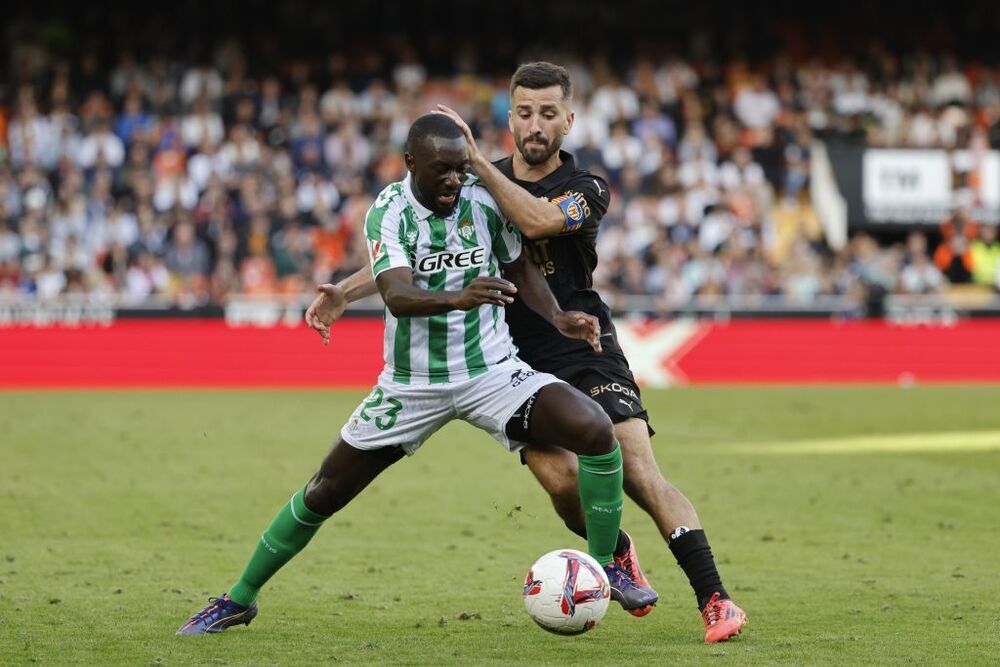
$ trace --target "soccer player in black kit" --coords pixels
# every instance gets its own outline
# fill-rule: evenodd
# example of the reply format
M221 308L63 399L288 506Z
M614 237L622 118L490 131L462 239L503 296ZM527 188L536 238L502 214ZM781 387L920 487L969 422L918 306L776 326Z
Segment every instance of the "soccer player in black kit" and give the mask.
M560 337L553 327L517 301L506 308L506 318L521 358L536 369L556 375L599 403L612 420L623 453L624 487L629 497L651 516L693 588L706 630L705 642L723 641L739 634L748 621L745 613L730 599L721 581L704 530L690 501L662 475L651 451L649 420L639 390L617 340L609 309L592 287L592 274L597 264L596 241L598 226L611 201L607 182L592 173L577 168L572 155L559 149L573 122L571 81L565 68L545 61L522 65L511 78L509 123L518 152L492 165L478 149L471 130L455 112L442 105L438 110L452 117L464 131L469 148L470 165L512 223L522 231L526 251L547 280L561 308L584 311L599 318L602 332L600 354L586 344ZM553 505L569 529L585 538L582 507L577 492L577 464L574 455L557 447L534 447L524 450L522 459L552 498ZM307 322L329 341L329 325L341 314L345 303L373 292L361 272L336 286L324 285L306 315ZM634 543L623 530L614 556L640 585L648 585L639 565ZM649 613L652 607L628 610L637 617Z

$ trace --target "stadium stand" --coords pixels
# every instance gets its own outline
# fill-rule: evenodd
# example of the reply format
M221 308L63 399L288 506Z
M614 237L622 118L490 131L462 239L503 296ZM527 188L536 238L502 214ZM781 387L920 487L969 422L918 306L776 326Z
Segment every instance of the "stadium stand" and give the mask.
M112 14L99 44L70 19L42 20L24 11L7 24L0 130L0 297L42 303L71 298L115 306L222 304L232 296L299 295L312 286L353 272L367 261L358 229L377 191L403 174L400 148L411 119L444 101L469 119L487 152L499 159L514 148L506 126L507 76L516 62L542 56L568 65L575 82L576 126L564 144L586 167L606 175L615 192L599 238L598 287L616 309L669 310L702 298L809 305L831 297L850 304L847 314L867 314L878 295L943 293L954 283L970 283L982 294L997 289L995 232L978 241L975 220L954 234L955 223L889 232L854 231L842 249L828 244L809 194L811 150L818 138L833 145L983 150L1000 145L1000 69L952 50L953 42L924 35L927 49L895 50L873 37L848 53L808 52L800 23L765 39L747 39L747 51L721 46L720 36L699 31L698 14L687 18L688 38L624 52L588 52L566 39L553 52L504 36L484 45L471 34L446 46L448 25L418 39L396 27L377 40L349 40L344 31L360 3L347 3L342 17L300 8L279 11L271 34L237 29L224 39L186 39L184 11L151 31L139 14ZM294 26L306 26L311 50L294 49ZM330 30L329 48L314 41L321 31ZM748 32L737 22L728 37Z

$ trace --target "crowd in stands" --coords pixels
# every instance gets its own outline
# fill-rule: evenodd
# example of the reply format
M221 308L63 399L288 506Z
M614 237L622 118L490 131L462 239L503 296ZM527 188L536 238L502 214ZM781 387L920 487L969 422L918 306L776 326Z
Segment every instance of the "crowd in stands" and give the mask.
M72 59L57 56L30 33L10 43L0 119L0 297L14 295L43 302L71 295L124 307L163 302L184 307L225 302L230 295L302 295L317 283L345 276L367 263L361 223L376 193L404 174L401 149L410 121L443 102L470 121L485 151L497 159L511 153L514 144L507 128L508 78L475 71L459 51L450 77L429 73L418 52L403 43L395 51L331 52L320 62L278 62L270 74L250 71L246 43L224 39L201 58L121 50L107 63L93 50ZM899 55L875 49L856 59L798 59L780 54L754 66L738 58L724 62L672 56L635 57L622 68L572 54L525 51L520 59L544 57L567 65L574 83L575 126L563 144L583 166L605 175L613 190L612 204L600 228L597 285L608 300L622 307L628 295L645 295L669 308L702 297L784 300L805 305L827 296L865 301L872 292L922 294L940 292L953 282L997 286L997 229L970 219L960 210L938 230L915 231L895 243L857 232L843 250L829 248L809 197L811 147L815 137L878 146L943 147L1000 146L1000 71L942 53Z

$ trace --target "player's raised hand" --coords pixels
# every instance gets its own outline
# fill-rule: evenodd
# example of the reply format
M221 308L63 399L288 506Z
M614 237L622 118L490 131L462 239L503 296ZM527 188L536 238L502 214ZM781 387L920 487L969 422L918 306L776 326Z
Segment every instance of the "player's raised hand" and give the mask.
M600 340L601 332L598 319L590 314L578 311L566 311L554 317L554 323L559 331L567 337L583 340L589 343L596 353L603 352Z
M438 104L436 111L450 117L458 126L462 130L468 146L470 162L474 162L477 158L481 157L478 147L471 130L467 123L461 117L458 113L446 105Z
M346 308L347 303L345 295L341 288L333 284L323 284L317 286L318 295L314 300L305 313L305 320L308 325L320 334L324 346L329 345L330 335L330 327L343 313Z
M516 286L511 282L501 278L493 277L478 277L456 295L454 302L455 309L467 311L484 304L505 306L513 302L512 294L517 292Z

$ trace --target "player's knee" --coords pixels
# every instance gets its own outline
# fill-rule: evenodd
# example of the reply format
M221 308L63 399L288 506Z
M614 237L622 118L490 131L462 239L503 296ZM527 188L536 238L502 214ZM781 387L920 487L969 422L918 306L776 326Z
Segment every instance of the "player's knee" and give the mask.
M312 511L322 515L329 516L343 508L348 501L348 497L334 480L323 475L321 470L310 481L304 493L305 506Z
M614 449L616 440L613 425L609 418L597 404L594 403L585 410L582 410L579 416L577 430L579 447L578 454L593 456L609 453Z

